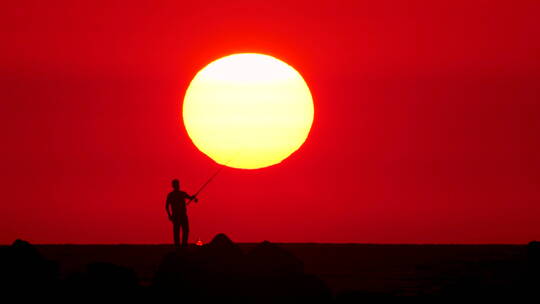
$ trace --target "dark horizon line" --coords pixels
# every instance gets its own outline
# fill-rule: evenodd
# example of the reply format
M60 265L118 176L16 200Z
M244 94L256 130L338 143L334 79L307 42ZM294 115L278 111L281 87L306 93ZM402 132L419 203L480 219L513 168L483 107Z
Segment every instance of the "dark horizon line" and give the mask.
M334 242L336 243L328 242L276 242L270 241L271 243L279 245L321 245L344 246L342 245L355 246L527 246L529 243L371 243L349 242ZM28 242L35 246L167 246L174 247L174 244L164 243L38 243ZM264 241L259 242L234 242L235 244L242 245L257 245ZM1 243L0 247L9 246L12 244ZM194 243L189 243L190 246L198 246ZM203 244L206 245L210 243L210 242Z

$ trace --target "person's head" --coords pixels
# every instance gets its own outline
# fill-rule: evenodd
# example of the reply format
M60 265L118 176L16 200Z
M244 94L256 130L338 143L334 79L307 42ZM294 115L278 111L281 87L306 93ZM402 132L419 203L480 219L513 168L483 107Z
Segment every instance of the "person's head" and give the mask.
M175 190L179 190L180 186L180 183L178 179L173 179L172 182L172 186L174 189Z

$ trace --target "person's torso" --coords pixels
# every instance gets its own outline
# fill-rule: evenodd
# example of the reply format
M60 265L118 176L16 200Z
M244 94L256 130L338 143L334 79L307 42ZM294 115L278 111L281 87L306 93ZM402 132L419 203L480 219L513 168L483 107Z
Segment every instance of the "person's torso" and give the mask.
M169 193L168 199L170 203L173 215L178 215L185 214L186 212L186 204L185 200L187 196L186 192L180 191L173 191Z

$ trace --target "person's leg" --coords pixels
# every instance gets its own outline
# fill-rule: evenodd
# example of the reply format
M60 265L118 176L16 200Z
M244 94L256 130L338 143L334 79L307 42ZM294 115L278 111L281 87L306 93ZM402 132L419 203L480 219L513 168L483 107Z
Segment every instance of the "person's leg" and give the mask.
M182 220L182 247L187 247L188 243L189 229L189 225L187 216L184 216Z
M174 244L176 248L180 247L180 222L177 220L176 219L173 223L173 230Z

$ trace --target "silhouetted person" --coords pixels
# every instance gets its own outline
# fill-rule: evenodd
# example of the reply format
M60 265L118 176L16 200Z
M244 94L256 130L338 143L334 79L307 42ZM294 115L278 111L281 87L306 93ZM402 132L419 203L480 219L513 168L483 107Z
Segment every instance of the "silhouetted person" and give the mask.
M181 247L180 246L180 227L182 230L182 248L188 245L189 226L186 207L186 199L193 200L196 202L198 201L196 197L188 195L186 192L180 190L180 185L179 180L175 179L172 182L173 191L168 194L166 202L166 209L169 219L173 224L173 229L174 243L177 248Z

